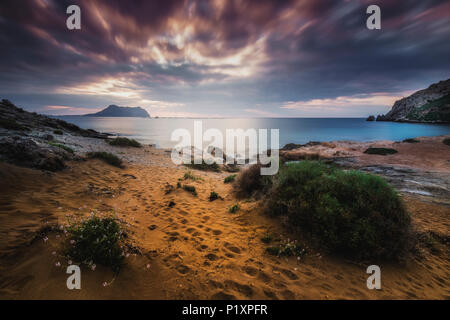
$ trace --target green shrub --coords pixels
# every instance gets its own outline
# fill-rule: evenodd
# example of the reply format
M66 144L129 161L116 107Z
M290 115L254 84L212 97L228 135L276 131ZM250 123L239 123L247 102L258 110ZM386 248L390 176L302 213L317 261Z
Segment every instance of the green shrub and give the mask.
M229 207L228 211L231 213L235 213L240 210L240 208L239 204L234 204L233 206Z
M207 171L220 172L220 168L218 164L215 162L211 164L207 164L202 158L202 163L198 164L193 163L189 164L183 164L186 166L193 169Z
M450 146L450 138L445 138L443 141L443 143Z
M224 179L224 183L230 183L234 182L237 175L235 174L233 174L228 176Z
M68 257L80 263L93 264L100 264L111 268L115 272L119 271L124 258L120 245L120 241L122 237L121 227L116 219L112 217L100 217L93 215L87 219L70 225L67 229L70 235L65 254Z
M256 193L265 191L269 189L271 185L272 181L271 176L262 176L260 170L262 166L259 164L254 164L243 170L240 173L237 177L233 185L236 193L239 197L248 197L256 194Z
M102 160L111 165L121 168L123 167L121 159L116 156L113 154L106 152L91 152L87 153L88 158L93 158Z
M61 144L53 142L49 142L49 145L56 147L57 147L66 151L73 154L74 152L75 151L71 148L63 144Z
M108 141L109 144L115 146L134 147L139 148L143 146L137 141L133 139L129 139L124 137L118 137Z
M57 135L63 135L63 131L58 129L56 130L54 130L53 133Z
M218 193L217 193L213 191L210 193L209 200L209 201L213 201L218 199L219 197Z
M194 186L188 185L184 185L182 186L184 190L189 192L193 194L195 196L197 196L196 188Z
M286 216L290 224L307 233L334 252L356 258L396 258L407 249L410 232L410 216L406 211L398 195L386 181L380 177L356 171L344 171L316 162L303 161L298 163L292 163L282 167L274 183L273 187L267 196L266 208L271 215Z
M397 150L390 148L368 148L364 153L368 154L385 155L394 154L398 152Z
M404 139L403 142L408 143L417 143L421 142L417 139L413 138L407 138L409 139Z

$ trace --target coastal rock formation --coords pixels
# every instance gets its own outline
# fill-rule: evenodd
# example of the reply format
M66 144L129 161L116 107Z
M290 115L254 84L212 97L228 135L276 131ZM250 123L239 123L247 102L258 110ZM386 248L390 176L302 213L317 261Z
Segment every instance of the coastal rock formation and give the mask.
M99 138L106 139L108 135L91 130L82 129L75 125L58 119L51 118L46 116L28 112L16 106L7 100L0 101L0 160L16 165L39 169L50 171L57 171L65 168L64 161L68 160L79 159L70 147L61 142L56 141L52 133L62 137L65 133L68 136L80 136L88 138Z
M385 115L379 115L376 120L379 121L417 122L438 123L450 123L450 79L433 84L426 89L420 90L409 96L395 102L390 112Z
M84 116L99 117L135 117L150 118L150 115L147 113L148 112L140 107L123 107L115 105L111 105L106 108L96 113L91 114L87 114Z
M0 101L0 135L8 135L12 131L16 132L16 134L24 134L33 130L46 130L51 132L56 131L58 135L66 132L75 135L86 137L106 139L108 135L90 129L86 130L75 125L59 119L53 118L35 113L28 112L15 106L14 104L7 100L4 99Z
M367 121L375 121L375 116L373 115L371 115L367 117L366 120Z
M0 160L2 160L16 165L39 169L50 171L57 171L65 168L64 160L74 159L72 154L60 148L50 145L44 143L40 143L31 138L18 136L14 136L12 137L8 137L0 138Z

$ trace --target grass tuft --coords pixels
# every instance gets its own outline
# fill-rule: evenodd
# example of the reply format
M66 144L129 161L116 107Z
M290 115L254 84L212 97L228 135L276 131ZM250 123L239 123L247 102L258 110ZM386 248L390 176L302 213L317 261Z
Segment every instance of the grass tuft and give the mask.
M57 147L66 151L72 154L74 154L74 150L71 148L63 144L52 142L47 143L52 146Z
M219 199L219 197L218 193L217 193L213 191L210 193L209 200L209 201L213 201Z
M235 174L233 174L228 176L224 179L224 183L230 183L234 182L237 175Z
M234 205L228 208L228 211L231 213L235 213L239 211L240 209L240 208L239 204L234 204Z
M113 166L120 167L118 168L123 168L122 162L120 158L119 158L115 155L111 153L105 152L89 152L88 154L87 152L87 157L93 159L99 159Z

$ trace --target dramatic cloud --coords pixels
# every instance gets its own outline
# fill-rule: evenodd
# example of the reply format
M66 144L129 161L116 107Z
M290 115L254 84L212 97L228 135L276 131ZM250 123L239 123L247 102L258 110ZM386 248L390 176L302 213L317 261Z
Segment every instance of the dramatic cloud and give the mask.
M85 113L87 109L93 112L109 104L115 104L145 107L152 115L169 116L263 116L363 116L387 111L394 100L405 92L423 88L436 81L448 78L450 73L450 25L449 20L450 2L442 0L378 1L382 18L382 30L367 30L366 25L366 9L373 1L359 0L284 0L169 0L161 1L77 0L3 0L0 5L0 96L8 98L27 109L47 113ZM66 8L72 4L78 4L82 10L81 30L66 29Z

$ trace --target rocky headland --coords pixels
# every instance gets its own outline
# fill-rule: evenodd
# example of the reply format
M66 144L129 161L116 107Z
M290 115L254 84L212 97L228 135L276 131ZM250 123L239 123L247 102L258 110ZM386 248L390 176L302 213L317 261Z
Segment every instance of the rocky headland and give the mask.
M375 119L378 121L416 122L437 123L450 123L450 79L448 79L431 85L427 88L416 92L409 96L395 102L391 110L385 115L380 115Z

